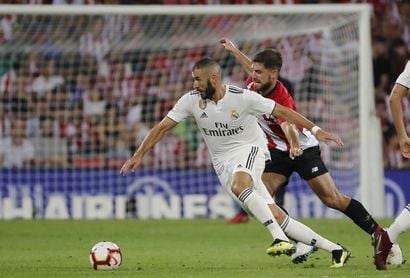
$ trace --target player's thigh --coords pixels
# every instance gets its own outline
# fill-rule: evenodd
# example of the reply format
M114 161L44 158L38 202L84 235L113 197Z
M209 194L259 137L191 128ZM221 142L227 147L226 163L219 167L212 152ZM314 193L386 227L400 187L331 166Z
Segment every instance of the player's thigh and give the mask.
M326 173L307 181L310 186L315 193L320 199L323 203L329 207L342 211L346 209L350 202L351 198L348 196L340 192L337 188L330 174Z
M316 195L322 199L323 198L336 198L339 194L339 192L330 174L328 172L313 178L309 180L307 180L307 182Z
M337 204L337 206L342 205L342 196L337 189L335 184L331 176L320 155L320 148L318 146L306 149L301 156L295 159L295 170L303 179L307 181L310 186L315 193L325 204L333 206Z
M261 150L255 155L248 156L245 154L253 154L252 149L248 151L245 147L244 154L241 158L242 162L238 164L233 170L233 175L234 183L238 183L246 187L251 187L263 198L270 204L274 203L274 201L267 189L262 180L262 174L265 168L265 154ZM249 176L245 177L247 173Z
M265 164L265 155L263 151L254 146L245 146L241 149L229 154L227 154L224 161L214 166L221 184L231 195L238 196L232 192L232 185L238 186L243 188L254 188L255 184L260 183Z
M262 180L271 196L274 196L279 189L282 185L286 184L288 178L282 174L277 173L273 172L264 172L262 176Z
M276 192L280 186L286 184L289 178L293 172L295 167L294 165L294 161L290 159L288 152L282 151L275 149L270 149L271 160L266 163L263 175L262 177L263 181L268 188L271 193Z
M230 163L226 162L225 163L221 163L216 166L215 168L217 176L222 187L232 198L238 201L236 195L232 192L231 187L233 180L232 172L233 168L233 167Z

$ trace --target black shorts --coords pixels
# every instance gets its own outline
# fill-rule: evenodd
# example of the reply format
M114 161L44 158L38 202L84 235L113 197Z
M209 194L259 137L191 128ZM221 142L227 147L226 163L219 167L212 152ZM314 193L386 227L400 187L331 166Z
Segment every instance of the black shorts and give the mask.
M295 170L300 176L302 178L307 181L328 172L328 170L321 158L320 154L321 154L319 146L315 146L304 150L302 156L296 157L293 161L289 156L289 152L285 151L281 151L276 149L269 149L271 156L271 160L266 163L264 172L277 173L289 178Z

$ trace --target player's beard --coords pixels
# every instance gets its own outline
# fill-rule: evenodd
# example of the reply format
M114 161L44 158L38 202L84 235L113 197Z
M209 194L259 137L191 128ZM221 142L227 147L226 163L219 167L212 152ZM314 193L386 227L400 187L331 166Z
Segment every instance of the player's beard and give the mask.
M261 84L263 83L259 83L259 88L255 88L260 94L264 96L268 94L270 90L272 85L272 81L268 81L268 82Z
M212 99L216 91L216 89L211 83L209 79L208 78L207 85L207 86L204 91L201 92L201 98L205 100L208 99Z

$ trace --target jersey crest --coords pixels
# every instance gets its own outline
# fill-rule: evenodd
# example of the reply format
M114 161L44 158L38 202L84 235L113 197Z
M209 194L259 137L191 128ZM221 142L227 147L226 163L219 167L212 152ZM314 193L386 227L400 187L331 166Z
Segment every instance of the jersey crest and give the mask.
M236 110L232 110L231 113L231 117L234 121L235 120L239 118L239 114Z
M205 110L207 106L207 101L201 98L199 101L199 107L201 110Z

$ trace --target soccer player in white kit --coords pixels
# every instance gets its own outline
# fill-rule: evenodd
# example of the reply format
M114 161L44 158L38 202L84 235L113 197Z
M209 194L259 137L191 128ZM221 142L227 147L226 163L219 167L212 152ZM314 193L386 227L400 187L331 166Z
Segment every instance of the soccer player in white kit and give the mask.
M130 170L138 168L145 153L155 145L164 135L168 131L173 128L180 122L190 116L194 118L204 138L209 150L214 168L222 185L234 199L238 200L265 226L272 236L273 242L266 252L273 256L284 254L291 255L294 251L294 247L280 227L270 209L268 205L275 205L274 201L268 192L261 179L266 160L270 159L267 142L263 132L257 123L256 115L269 114L282 117L309 130L314 129L317 139L324 141L335 141L339 146L343 144L340 138L319 128L300 114L282 106L251 91L233 86L222 84L222 77L220 65L210 58L203 58L194 65L192 73L194 90L183 95L177 102L174 107L161 122L152 128L132 157L125 162L120 171L124 175ZM348 256L343 248L322 237L300 222L288 217L287 235L295 239L324 249L338 251L341 255ZM341 263L332 265L332 267L342 267L345 260Z
M410 88L410 59L406 65L404 70L397 79L390 96L390 107L394 123L399 140L400 148L402 155L407 158L410 158L410 139L405 127L403 116L403 111L401 103L402 99L407 96ZM378 270L386 270L386 261L390 250L400 234L410 229L410 202L397 217L389 228L374 235L375 241L375 251L374 262Z

